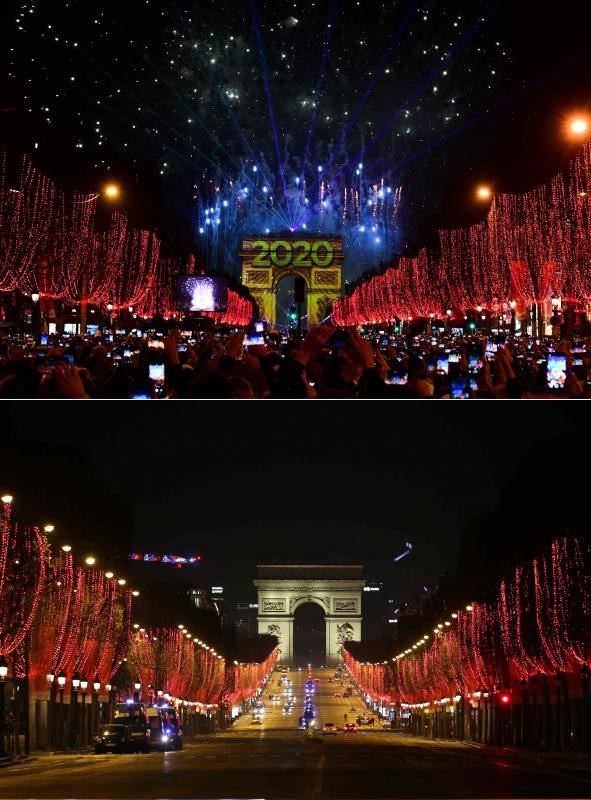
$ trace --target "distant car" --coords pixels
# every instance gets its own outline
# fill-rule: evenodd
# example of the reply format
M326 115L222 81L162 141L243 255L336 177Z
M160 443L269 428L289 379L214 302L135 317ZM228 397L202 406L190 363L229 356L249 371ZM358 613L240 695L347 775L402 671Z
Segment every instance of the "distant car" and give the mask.
M335 692L334 695L334 697L340 697L338 698L342 697L342 693L340 692Z
M356 733L357 731L357 727L354 723L350 722L347 722L343 727L344 734L345 733Z
M334 723L330 722L326 722L323 727L322 732L323 735L337 735L337 727Z
M332 683L333 682L333 678L331 677L329 677L328 680L329 683Z
M262 721L260 716L258 715L253 715L252 719L251 720L251 724L262 724Z
M350 712L356 712L356 708L352 706L350 709Z

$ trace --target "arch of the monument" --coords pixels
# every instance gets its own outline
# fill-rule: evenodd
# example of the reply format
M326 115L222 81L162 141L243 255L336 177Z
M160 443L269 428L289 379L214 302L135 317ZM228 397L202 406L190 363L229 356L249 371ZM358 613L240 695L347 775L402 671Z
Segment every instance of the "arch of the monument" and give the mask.
M277 286L284 277L302 277L306 286L306 320L309 327L319 323L328 315L330 306L341 297L343 255L342 237L319 234L315 236L292 233L279 235L243 237L240 255L242 266L242 283L249 289L259 308L260 316L272 326L276 324L276 306Z
M279 641L279 662L291 665L293 657L293 626L295 610L304 603L317 603L324 611L326 623L326 664L335 666L341 658L340 651L343 643L351 639L357 640L361 639L361 600L364 583L361 565L257 565L257 578L254 582L258 592L258 632L275 635Z

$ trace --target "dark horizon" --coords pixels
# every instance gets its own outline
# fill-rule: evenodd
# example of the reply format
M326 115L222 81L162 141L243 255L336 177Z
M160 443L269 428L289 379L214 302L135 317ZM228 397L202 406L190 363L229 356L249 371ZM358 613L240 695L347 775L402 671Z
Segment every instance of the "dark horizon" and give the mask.
M85 530L98 547L102 538L125 559L129 552L200 553L202 566L178 569L149 564L150 578L164 580L224 581L232 598L253 597L257 563L363 563L365 579L387 582L402 596L414 596L424 584L435 585L442 574L457 569L463 534L498 507L501 494L516 481L535 492L535 473L542 468L538 454L557 452L569 442L584 442L576 416L553 403L549 426L547 404L528 407L525 415L510 403L484 422L471 406L460 405L462 417L431 406L404 404L405 425L392 425L389 405L373 404L364 425L355 425L368 408L360 405L361 416L325 403L312 415L297 415L304 438L294 425L291 439L254 405L246 425L228 425L224 414L209 404L204 412L189 404L150 406L118 403L115 416L110 405L95 404L92 424L80 406L47 406L31 416L28 405L10 405L1 481L3 489L30 495L33 514L48 513L58 525L62 516L73 540ZM92 513L75 517L76 497L82 497ZM393 558L404 550L406 540L413 544L412 553L395 564ZM529 452L536 452L536 463L526 467ZM543 503L542 489L534 502Z

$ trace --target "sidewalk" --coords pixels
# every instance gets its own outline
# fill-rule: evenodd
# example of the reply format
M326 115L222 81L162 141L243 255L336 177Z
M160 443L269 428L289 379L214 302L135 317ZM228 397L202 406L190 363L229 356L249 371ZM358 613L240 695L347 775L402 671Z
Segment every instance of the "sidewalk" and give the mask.
M23 763L29 761L34 759L31 755L27 755L11 756L9 755L4 757L0 757L0 769L11 766Z

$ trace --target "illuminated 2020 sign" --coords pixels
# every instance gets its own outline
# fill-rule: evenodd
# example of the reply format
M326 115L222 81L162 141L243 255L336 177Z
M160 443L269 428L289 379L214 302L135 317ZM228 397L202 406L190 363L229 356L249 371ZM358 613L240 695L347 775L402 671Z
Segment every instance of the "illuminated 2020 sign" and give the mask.
M266 267L270 266L285 267L329 267L333 265L335 255L334 246L332 240L318 239L313 240L307 239L286 240L278 239L274 240L262 239L251 241L251 251L256 251L252 260L252 267Z
M342 241L341 237L319 236L302 236L250 237L243 239L241 255L243 262L247 261L249 266L256 268L272 267L285 268L321 268L340 267L343 259Z

